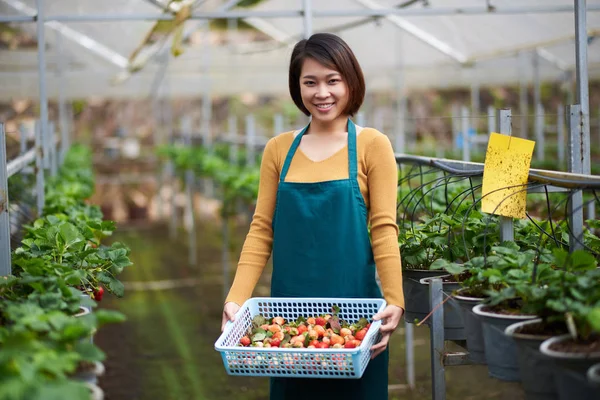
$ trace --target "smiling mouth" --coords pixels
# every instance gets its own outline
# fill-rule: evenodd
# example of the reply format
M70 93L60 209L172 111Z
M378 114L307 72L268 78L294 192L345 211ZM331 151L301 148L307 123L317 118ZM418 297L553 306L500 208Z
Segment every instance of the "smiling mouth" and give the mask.
M327 103L325 104L316 104L315 106L320 110L327 110L333 107L334 103Z

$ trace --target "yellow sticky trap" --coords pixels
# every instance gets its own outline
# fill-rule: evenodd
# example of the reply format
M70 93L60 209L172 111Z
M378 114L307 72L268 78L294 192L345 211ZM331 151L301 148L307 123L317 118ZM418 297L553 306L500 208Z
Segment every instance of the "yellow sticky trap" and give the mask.
M535 142L528 140L495 133L491 133L487 149L484 167L482 194L482 212L516 218L526 218L526 186Z

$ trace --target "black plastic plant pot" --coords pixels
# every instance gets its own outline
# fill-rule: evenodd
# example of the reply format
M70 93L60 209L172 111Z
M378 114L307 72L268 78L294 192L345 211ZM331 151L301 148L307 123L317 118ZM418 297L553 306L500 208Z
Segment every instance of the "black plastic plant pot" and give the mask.
M447 271L441 270L428 270L406 269L403 272L403 288L405 300L405 321L409 323L417 323L426 317L431 310L429 306L429 296L428 287L420 283L420 279L433 277L447 275Z
M504 381L512 381L516 382L520 381L520 375L517 357L517 348L515 342L509 337L504 334L505 329L513 323L536 318L534 315L509 315L496 313L484 310L488 306L484 304L479 304L473 308L473 312L481 319L482 323L485 353L488 367L488 372L490 376Z
M589 368L587 374L588 381L591 386L600 389L600 363L598 363Z
M559 400L569 400L573 399L582 400L596 400L600 399L600 388L593 385L588 381L587 377L589 369L600 361L600 352L582 353L567 352L554 349L553 345L573 339L569 334L552 337L542 342L539 348L541 353L550 358L552 361L554 376Z
M447 340L461 341L466 339L463 315L460 305L453 298L447 299L444 295L444 300L448 300L443 304L444 316L444 338ZM456 282L442 282L443 292L448 296L450 296L452 292L460 288L460 284ZM427 288L427 293L429 293L429 281L433 278L429 277L430 278L421 278L420 283ZM431 311L432 307L429 301L429 296L428 296L427 304L429 304L429 308ZM449 275L442 276L440 278L451 276Z
M526 395L526 400L557 400L558 396L554 380L554 375L552 365L549 358L539 351L539 347L542 342L550 337L550 335L521 333L520 329L534 327L539 325L543 322L541 318L518 322L508 326L505 331L506 335L514 340L517 348L517 358L521 382Z
M453 293L453 297L461 309L464 323L464 330L467 348L469 355L469 360L474 363L479 364L486 364L485 351L481 319L472 312L473 307L481 303L485 298L472 297L462 294L470 288L462 288Z

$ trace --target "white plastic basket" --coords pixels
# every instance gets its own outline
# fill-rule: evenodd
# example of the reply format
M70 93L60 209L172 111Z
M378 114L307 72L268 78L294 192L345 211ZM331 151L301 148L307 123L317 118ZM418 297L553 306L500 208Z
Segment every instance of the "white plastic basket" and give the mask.
M247 300L236 315L234 322L228 322L223 332L215 344L215 349L221 353L225 368L229 375L287 377L358 379L363 375L371 356L371 348L380 338L379 329L382 321L372 321L372 316L385 308L386 303L384 299L340 298L252 298ZM300 316L313 316L330 313L333 305L340 307L339 318L353 323L364 317L371 322L371 326L359 347L351 349L264 348L238 346L239 342L252 324L252 318L259 314L269 318L280 316L287 320L294 320Z

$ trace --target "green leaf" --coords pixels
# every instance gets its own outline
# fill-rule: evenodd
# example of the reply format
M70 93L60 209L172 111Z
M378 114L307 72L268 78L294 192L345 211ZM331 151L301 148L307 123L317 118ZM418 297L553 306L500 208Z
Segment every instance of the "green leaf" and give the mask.
M75 226L68 222L61 225L59 229L61 237L64 239L65 249L71 247L78 243L84 242L84 237L80 233Z
M79 355L83 360L91 362L102 361L106 358L105 353L99 348L90 342L88 341L78 341L75 346L74 349Z
M123 313L113 310L99 309L94 312L99 326L102 326L106 324L119 323L126 321L126 317Z
M589 312L587 316L587 320L594 333L599 334L600 332L600 307L595 307L597 308L594 308Z

